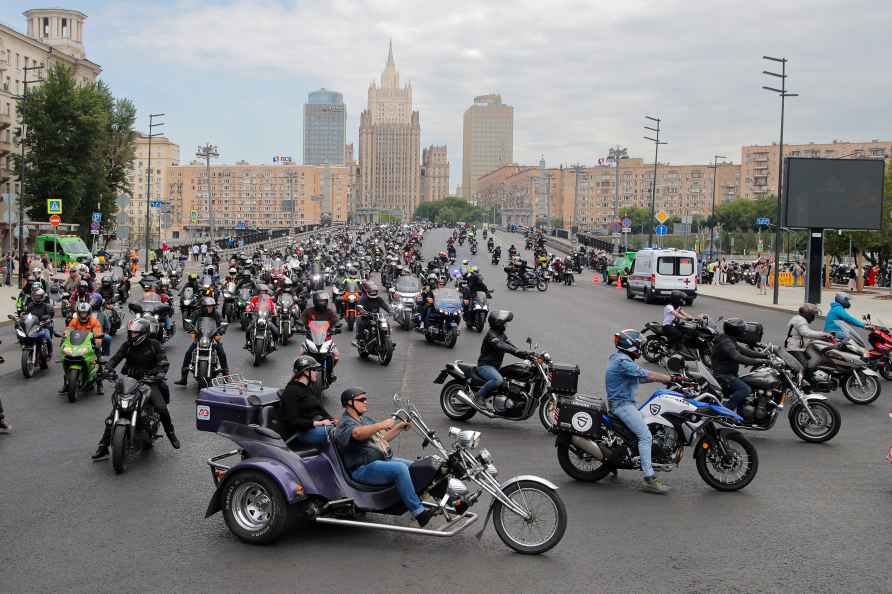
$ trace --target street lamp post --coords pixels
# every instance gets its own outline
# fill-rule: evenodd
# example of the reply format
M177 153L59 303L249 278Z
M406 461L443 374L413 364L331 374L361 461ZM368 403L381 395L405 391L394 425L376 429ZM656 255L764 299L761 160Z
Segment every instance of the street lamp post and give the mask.
M24 117L22 117L22 124L20 128L21 158L21 167L19 183L19 217L18 226L19 236L18 240L19 244L19 288L23 287L24 279L23 273L24 251L24 199L26 166L25 163L25 130ZM28 72L34 70L39 70L44 67L40 65L38 66L24 66L23 94L19 106L20 115L22 115L24 107L24 101L27 95L28 85L44 81L39 78L32 81L28 81Z
M649 116L645 116L646 119L655 122L656 127L646 126L644 128L655 133L655 137L645 136L644 139L654 142L655 146L655 150L654 167L652 183L652 193L650 213L650 227L648 243L648 247L651 247L653 243L653 222L655 218L655 202L656 180L658 161L658 154L659 146L668 143L664 141L660 141L661 123L661 119Z
M795 97L799 94L786 92L786 67L787 59L768 56L763 56L763 59L776 62L781 64L781 74L765 70L763 74L781 79L781 89L765 86L761 88L777 93L780 97L781 101L779 146L778 151L778 183L776 209L776 232L774 244L773 304L778 304L779 296L779 274L780 262L779 258L782 239L782 195L783 173L783 144L785 97Z
M614 209L614 221L619 220L619 166L621 159L628 159L628 153L626 148L618 145L609 149L607 160L613 162L616 170L615 173L615 186Z
M206 160L207 189L208 199L208 209L209 231L210 237L210 247L213 247L215 234L214 223L214 218L212 204L211 183L210 158L219 158L218 147L207 142L204 146L199 146L195 156Z
M149 273L149 256L151 232L150 215L152 170L151 163L152 154L151 150L152 144L152 138L162 135L159 133L153 133L153 129L164 125L164 123L154 123L154 119L166 115L161 113L159 114L149 114L148 147L147 179L146 188L146 207L145 234L145 271ZM159 228L160 226L160 212L159 214ZM159 240L160 238L160 228L159 230Z
M710 259L714 259L715 256L714 251L714 236L716 221L716 195L717 173L717 162L719 158L724 159L728 157L718 155L714 155L713 176L712 205L712 223L710 226Z

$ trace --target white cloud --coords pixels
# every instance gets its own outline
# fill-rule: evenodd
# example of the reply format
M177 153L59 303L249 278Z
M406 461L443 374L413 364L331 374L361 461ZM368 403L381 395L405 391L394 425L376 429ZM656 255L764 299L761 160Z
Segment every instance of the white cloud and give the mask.
M182 65L242 84L239 77L294 76L343 92L352 117L365 107L367 86L382 70L390 37L403 83L411 80L421 115L423 144L448 143L454 183L460 179L461 116L476 94L497 91L515 108L515 161L532 162L543 152L548 163L592 162L616 142L630 146L632 155L649 158L652 148L642 138L645 114L663 116L668 146L660 152L671 162L705 162L716 152L738 158L740 145L774 141L778 119L776 98L761 90L764 53L790 56L790 85L802 95L790 108L787 138L793 141L892 137L885 108L892 81L885 73L890 46L887 30L892 17L892 2L819 0L784 3L765 0L747 2L674 0L609 2L554 0L548 2L456 0L449 3L373 0L365 2L244 0L212 4L190 1L139 9L145 14L126 22L141 28L118 31L121 44L174 67ZM133 12L129 2L114 11Z

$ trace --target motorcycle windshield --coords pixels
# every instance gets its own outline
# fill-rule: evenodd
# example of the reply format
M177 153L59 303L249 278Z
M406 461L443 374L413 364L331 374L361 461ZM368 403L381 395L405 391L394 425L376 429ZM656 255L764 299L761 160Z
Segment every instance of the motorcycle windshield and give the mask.
M396 287L396 291L403 294L414 294L421 291L421 284L419 279L414 276L402 276L397 280Z
M841 338L849 340L854 343L863 348L868 348L867 344L858 332L848 323L837 319L837 323L841 330Z
M34 314L28 313L24 318L22 322L22 326L24 331L26 335L30 335L35 328L39 322L38 318Z
M271 310L271 299L268 298L264 300L259 300L257 304L256 310L258 314L263 314L268 315Z
M716 396L721 396L723 393L721 386L706 366L701 361L697 361L697 375L706 381L710 388Z
M802 366L800 362L787 351L779 347L776 352L776 353L793 372L798 374L802 370Z
M310 321L308 328L311 338L315 345L320 346L324 343L327 337L330 324L326 321Z
M439 309L453 310L457 310L461 308L461 297L459 293L456 289L448 289L447 288L434 290L434 295L435 307Z
M225 288L225 291L231 294L235 293L236 289L236 286L234 282L228 282Z
M92 333L88 332L73 330L68 332L67 339L70 344L75 346L83 344L90 338L92 337Z
M123 269L119 266L114 266L111 270L111 277L114 282L119 282L123 279L124 275Z
M475 299L474 297L475 302L484 305L488 302L487 301L486 293L481 291L477 291L475 294Z
M244 301L249 301L251 298L251 292L249 288L242 288L239 292L239 298Z
M191 299L194 295L194 290L190 287L186 287L183 292L183 300L187 300Z
M160 296L156 293L146 293L143 298L142 307L144 312L153 312L159 308L163 305Z
M208 337L212 336L216 333L218 326L213 318L203 317L199 319L197 328L198 332L201 337Z
M280 297L280 302L283 307L290 307L294 304L294 299L292 295L288 293L283 293Z
M354 280L345 280L344 285L344 291L350 293L360 293L360 287L358 282Z

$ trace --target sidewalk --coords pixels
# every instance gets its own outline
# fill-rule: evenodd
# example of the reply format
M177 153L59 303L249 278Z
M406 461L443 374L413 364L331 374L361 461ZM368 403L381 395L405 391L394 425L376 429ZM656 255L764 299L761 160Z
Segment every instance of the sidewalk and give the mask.
M803 287L780 287L778 305L773 304L773 288L768 288L768 295L760 295L757 287L747 284L739 283L734 285L698 285L697 290L699 295L711 297L783 311L795 312L804 301L805 296ZM854 316L858 318L869 313L874 319L892 323L892 295L888 289L869 288L862 293L852 293L852 306L849 311ZM818 304L821 316L827 311L837 292L844 291L841 287L822 290L822 303Z

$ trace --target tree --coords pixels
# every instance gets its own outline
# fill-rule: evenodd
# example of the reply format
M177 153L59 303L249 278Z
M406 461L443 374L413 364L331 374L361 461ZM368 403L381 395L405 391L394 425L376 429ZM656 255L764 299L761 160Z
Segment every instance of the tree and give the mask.
M631 227L632 227L633 232L648 233L652 226L652 222L649 209L645 208L626 207L619 210L619 214L621 218L629 218L632 223Z
M473 206L465 200L455 197L448 197L439 201L427 202L420 204L413 215L415 220L427 220L437 224L454 224L459 221L471 223L482 222L488 219L489 212Z
M49 71L45 82L24 98L19 110L19 124L26 126L25 154L26 175L22 198L32 220L46 220L46 198L59 197L63 199L63 221L80 225L79 233L86 242L90 239L91 212L102 212L104 222L109 222L114 211L117 194L129 191L127 172L133 160L135 148L135 106L127 99L115 99L106 83L76 83L72 69L65 64L56 64ZM21 167L21 156L16 156L16 168Z

